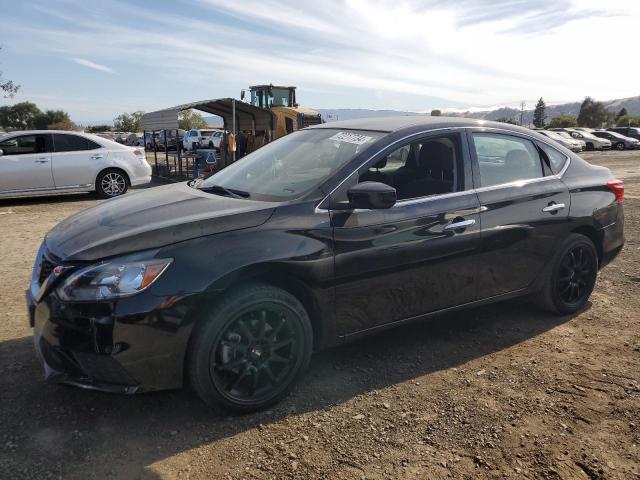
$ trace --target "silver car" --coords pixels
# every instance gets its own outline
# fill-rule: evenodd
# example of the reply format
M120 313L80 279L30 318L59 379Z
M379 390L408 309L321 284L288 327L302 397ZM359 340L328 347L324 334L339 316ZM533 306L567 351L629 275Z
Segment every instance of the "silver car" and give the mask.
M77 132L45 130L12 132L0 138L0 197L29 196L42 194L96 191L101 196L106 198L120 195L126 192L129 186L145 184L151 182L151 166L147 163L144 150L140 148L132 148L98 136Z
M566 148L574 152L579 152L583 151L586 147L585 142L575 139L573 139L570 135L566 134L566 136L560 134L565 132L560 132L545 130L538 130L538 134L539 133L548 137L554 140Z

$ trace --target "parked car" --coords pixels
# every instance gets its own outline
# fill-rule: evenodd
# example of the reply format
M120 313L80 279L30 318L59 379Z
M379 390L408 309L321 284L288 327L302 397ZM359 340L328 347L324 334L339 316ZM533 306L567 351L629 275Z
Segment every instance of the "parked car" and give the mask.
M609 131L615 132L630 138L634 138L640 141L640 128L634 127L613 127L606 129Z
M565 129L572 137L584 141L586 145L586 150L590 151L595 150L610 150L612 147L611 141L603 138L598 137L589 132L582 130L571 129L567 128L569 129Z
M586 150L586 144L584 140L578 139L573 137L567 132L563 130L554 130L554 133L565 139L572 140L570 141L577 142L581 147L582 151Z
M186 132L183 139L183 148L186 150L194 150L198 148L206 148L210 142L210 138L214 131L213 129L203 130L193 129Z
M615 148L616 150L635 149L640 148L640 141L636 139L624 136L616 132L606 131L594 131L593 134L598 137L608 139L612 144L612 148Z
M499 123L440 117L398 117L331 122L302 129L268 144L204 180L162 186L100 204L64 220L46 235L37 255L27 299L36 348L49 380L95 389L132 393L190 385L207 404L242 411L264 408L282 399L300 378L309 362L313 351L419 319L472 306L527 295L552 312L569 316L583 309L595 285L597 272L619 254L624 242L623 185L606 167L594 166L544 136L521 127Z
M205 140L205 145L209 147L207 148L214 149L219 149L224 133L222 130L213 130L210 136Z
M178 137L176 140L176 134L175 130L170 130L158 132L156 137L157 149L164 151L165 149L165 142L166 144L166 150L176 150L177 145L180 144L182 145L185 133L181 128L178 133Z
M145 154L141 149L128 147L95 135L76 132L46 131L25 131L13 132L0 139L0 197L29 196L41 194L96 191L99 195L106 198L121 195L131 186L149 183L151 179L151 168L146 161Z
M537 132L554 140L564 147L574 152L580 152L584 150L586 144L582 141L577 139L573 139L570 135L564 136L560 135L560 132L551 131L547 130L536 130Z
M142 147L145 145L145 141L143 135L140 133L133 133L128 135L124 143L125 145L132 146L138 146Z

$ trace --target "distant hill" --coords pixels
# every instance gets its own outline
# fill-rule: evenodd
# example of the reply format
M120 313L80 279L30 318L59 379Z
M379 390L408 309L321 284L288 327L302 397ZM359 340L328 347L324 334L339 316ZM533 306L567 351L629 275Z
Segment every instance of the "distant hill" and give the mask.
M378 117L387 117L413 115L429 115L429 113L410 112L391 110L345 109L318 109L325 121ZM483 111L447 111L443 108L443 115L490 120L495 120L502 117L513 118L519 121L520 109L508 107L502 107ZM611 100L603 102L606 108L617 113L623 106L632 115L640 115L640 96L621 99ZM547 105L546 112L547 119L562 114L570 114L577 115L580 109L581 101L556 105ZM533 109L526 109L522 120L525 125L531 123L533 118Z

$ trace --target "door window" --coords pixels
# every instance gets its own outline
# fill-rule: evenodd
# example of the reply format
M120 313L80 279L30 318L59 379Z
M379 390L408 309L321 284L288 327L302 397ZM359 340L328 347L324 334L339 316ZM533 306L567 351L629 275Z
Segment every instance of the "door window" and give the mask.
M461 151L458 134L424 139L404 145L393 151L373 165L359 176L359 182L372 181L384 183L395 188L398 200L425 197L438 194L450 193L461 190L462 180L458 167L461 159Z
M484 187L543 177L543 172L540 156L533 142L515 136L487 133L474 133L473 138L480 174L480 185Z
M12 155L31 154L46 153L50 151L48 144L47 135L25 135L0 141L0 147L3 151L3 155Z
M68 152L92 150L92 149L101 148L100 145L86 138L77 135L63 134L53 134L54 146L55 152Z

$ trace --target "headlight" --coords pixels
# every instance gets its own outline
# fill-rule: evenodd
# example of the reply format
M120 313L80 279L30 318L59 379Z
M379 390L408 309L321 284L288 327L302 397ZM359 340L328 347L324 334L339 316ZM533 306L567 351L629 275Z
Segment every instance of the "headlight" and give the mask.
M57 290L59 297L63 300L88 301L93 300L107 300L134 295L144 290L157 280L172 262L174 259L153 259L153 260L122 263L117 261L84 268L70 275Z

